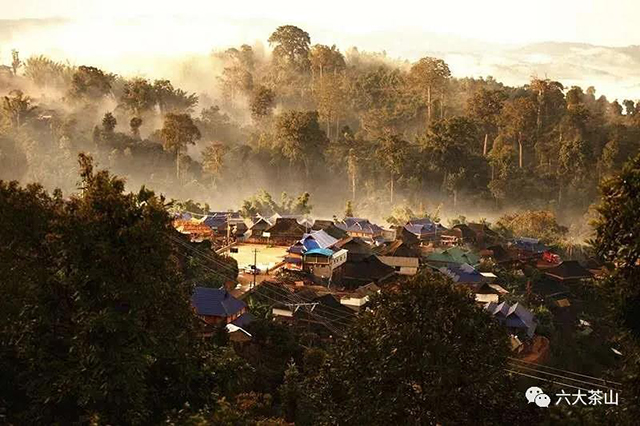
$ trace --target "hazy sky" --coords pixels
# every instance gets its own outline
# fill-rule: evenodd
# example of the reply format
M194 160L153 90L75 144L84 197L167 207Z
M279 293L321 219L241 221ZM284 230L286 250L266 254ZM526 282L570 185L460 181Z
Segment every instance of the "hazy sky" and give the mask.
M163 19L167 22L178 17L187 18L183 29L188 31L190 18L198 22L195 29L209 21L211 25L220 26L219 37L223 40L229 39L230 34L223 34L226 20L254 21L265 20L278 23L291 23L343 35L395 31L409 29L451 34L480 41L514 43L527 43L539 41L572 41L615 46L640 44L640 32L637 27L640 16L640 2L636 0L484 0L413 1L399 0L385 2L338 0L307 1L271 0L242 1L196 0L57 0L53 1L35 0L0 0L2 19L40 18L60 17L67 18L92 18L101 20L106 29L108 21L144 16L158 20L157 27L147 23L145 28L161 32ZM232 30L234 38L252 34L250 27ZM172 26L171 32L179 28Z

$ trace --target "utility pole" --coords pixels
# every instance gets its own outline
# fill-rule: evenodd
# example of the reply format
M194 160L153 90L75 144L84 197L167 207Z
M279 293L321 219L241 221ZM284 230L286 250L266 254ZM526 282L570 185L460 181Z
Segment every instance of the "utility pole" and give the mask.
M231 244L230 243L230 213L228 213L227 216L227 245Z
M255 288L256 284L257 270L257 249L254 249L254 261L253 280L253 287L251 288Z

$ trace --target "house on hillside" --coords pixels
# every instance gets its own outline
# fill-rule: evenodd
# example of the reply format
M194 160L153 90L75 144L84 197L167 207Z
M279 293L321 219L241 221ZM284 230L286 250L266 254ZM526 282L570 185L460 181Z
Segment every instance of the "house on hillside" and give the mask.
M440 241L442 245L447 246L462 245L467 244L476 244L476 233L466 224L458 224L451 228L441 233L440 237Z
M352 260L348 258L347 262L342 266L342 284L347 288L356 288L368 284L372 282L378 284L386 282L396 275L396 269L384 263L375 255L371 255L357 260Z
M406 229L403 225L402 227L396 227L397 239L401 241L405 244L410 247L416 247L420 245L420 241L416 235Z
M291 244L302 238L309 228L301 224L294 218L278 218L274 224L266 229L263 233L263 237L267 237L275 244Z
M534 315L527 309L518 302L511 306L505 302L499 303L491 303L486 304L485 309L511 332L516 335L525 335L530 338L533 337L537 324Z
M358 237L369 240L374 240L379 237L383 237L384 229L377 225L370 222L369 219L348 217L336 224L337 227L345 231L349 236Z
M446 266L441 266L434 269L450 278L454 283L465 286L475 294L476 301L482 304L490 302L498 302L501 296L509 292L493 281L498 277L491 273L482 273L478 271L472 266L466 263L461 265L455 264L450 264Z
M492 245L480 251L481 257L485 259L489 259L497 264L503 265L507 265L511 263L515 260L511 253L501 245Z
M336 251L326 248L314 248L303 253L303 269L318 277L328 279L333 277L335 271L347 261L347 250L341 249Z
M589 271L580 265L580 263L574 260L566 260L556 266L545 270L545 274L551 278L563 282L569 282L592 278L593 276Z
M540 242L540 240L535 238L517 237L519 238L515 238L510 242L509 247L516 255L517 259L527 259L540 258L544 252L550 250L547 246Z
M190 236L191 241L200 242L206 240L212 240L214 236L213 231L207 226L199 222L193 220L180 220L174 221L174 226L178 232Z
M420 242L434 242L439 241L440 234L448 229L438 223L434 222L428 218L412 218L404 225L404 229L417 237Z
M340 299L340 303L354 310L355 311L359 311L365 307L372 296L381 292L380 287L373 283L370 283L357 288L354 292L345 295Z
M486 224L482 223L468 223L467 226L475 235L475 244L480 247L486 247L495 245L500 244L503 240L501 236L496 232L489 228Z
M445 249L437 250L429 254L426 258L427 263L434 266L447 266L452 264L456 264L460 265L465 263L474 266L478 265L480 260L479 256L467 250L457 247L452 247Z
M387 243L379 247L376 251L378 258L384 263L395 268L396 272L401 275L414 275L418 272L419 262L421 255L419 251L406 244L401 240L396 240L390 243Z
M272 226L272 223L265 218L258 216L253 219L251 226L249 226L247 238L251 240L252 239L258 239L263 238L263 234L268 228Z
M314 331L322 335L333 334L336 330L343 329L355 318L353 310L343 304L333 295L329 293L321 295L310 289L304 289L300 291L294 292L285 287L274 287L272 297L280 298L281 302L274 304L272 308L272 315L276 321L284 322L303 327L308 330Z
M314 231L322 230L334 238L338 240L342 239L347 237L348 235L344 230L337 227L333 221L329 220L315 220L313 224L312 229Z
M366 258L372 255L373 251L373 247L362 239L358 237L347 237L337 242L333 247L337 249L344 249L348 251L347 259L352 262L361 260Z
M233 297L227 290L204 287L196 287L191 298L191 304L195 312L207 325L205 333L211 334L216 326L232 324L237 327L244 327L253 320L253 316L248 312L246 304L242 301Z

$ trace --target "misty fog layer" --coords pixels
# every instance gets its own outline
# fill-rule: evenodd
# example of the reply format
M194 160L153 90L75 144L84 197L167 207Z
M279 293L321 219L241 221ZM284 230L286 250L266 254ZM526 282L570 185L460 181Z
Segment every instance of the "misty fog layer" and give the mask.
M635 66L636 51L583 45L546 44L491 52L502 61L487 67L485 58L469 52L447 53L408 60L391 58L386 54L315 43L313 36L296 26L281 26L260 36L265 41L225 49L204 38L202 45L214 45L210 55L186 51L179 57L158 56L158 45L151 43L149 55L123 62L104 54L93 62L77 63L78 57L62 57L66 44L49 56L35 54L47 50L33 36L49 29L33 23L2 34L12 40L28 40L26 54L17 46L0 70L0 91L3 97L0 137L0 178L39 183L68 193L77 189L77 152L89 152L100 165L126 178L130 191L144 185L173 198L207 203L212 210L241 209L243 201L265 189L277 201L285 191L284 201L308 192L314 217L342 216L348 201L351 213L383 221L398 207L417 215L461 216L492 219L507 209L552 209L566 224L585 215L597 196L597 182L615 172L627 158L637 152L640 121L633 88L614 83L616 93L629 93L613 103L599 93L599 81L607 86ZM610 67L610 72L599 72L593 80L557 58L592 67ZM65 20L48 25L62 37L69 29ZM485 75L493 70L502 79L464 77L466 72ZM114 37L112 49L127 57L127 47ZM587 57L605 59L589 63Z

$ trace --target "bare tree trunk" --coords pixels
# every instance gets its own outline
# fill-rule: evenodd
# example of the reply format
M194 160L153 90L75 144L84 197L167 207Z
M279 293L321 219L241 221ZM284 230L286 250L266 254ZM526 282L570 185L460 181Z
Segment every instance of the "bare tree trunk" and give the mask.
M523 145L521 139L521 137L518 138L519 152L519 168L522 168L523 166Z
M391 204L393 204L394 196L394 179L393 175L391 175L390 186L390 200Z
M485 133L483 149L483 156L486 156L487 154L488 135L488 134L489 133Z
M428 118L427 123L430 124L432 115L431 116L432 111L431 92L431 86L428 86L427 89L427 116Z
M178 146L176 149L176 178L179 182L180 178L180 150Z
M454 199L453 200L454 204L454 208L456 208L457 204L457 199L458 191L456 190L453 191L453 195Z
M352 173L351 179L352 193L352 201L355 202L356 190L356 177L355 173Z

